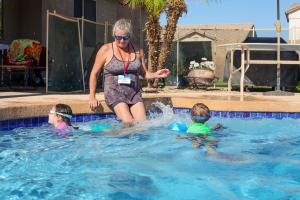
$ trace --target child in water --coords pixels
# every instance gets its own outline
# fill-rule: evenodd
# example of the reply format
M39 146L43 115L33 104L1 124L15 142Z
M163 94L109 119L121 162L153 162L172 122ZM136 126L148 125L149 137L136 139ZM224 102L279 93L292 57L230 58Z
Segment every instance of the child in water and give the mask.
M50 110L49 114L48 123L54 125L55 129L59 130L60 132L61 133L58 135L67 136L70 134L64 131L71 128L75 129L78 129L78 127L71 126L73 125L71 123L72 113L73 115L71 107L65 104L57 104Z
M177 136L177 139L187 139L191 141L193 146L197 148L201 146L202 145L206 145L208 154L214 153L214 149L216 146L217 141L215 137L211 135L211 132L220 128L222 126L218 123L215 127L211 128L206 124L210 117L210 111L208 107L204 104L200 103L197 103L192 107L191 116L193 122L189 125L186 134L188 135L184 136Z

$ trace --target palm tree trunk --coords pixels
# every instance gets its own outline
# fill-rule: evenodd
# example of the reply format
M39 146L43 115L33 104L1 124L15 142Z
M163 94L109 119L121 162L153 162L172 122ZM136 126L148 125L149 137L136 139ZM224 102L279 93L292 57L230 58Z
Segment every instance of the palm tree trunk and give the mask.
M184 0L171 0L167 10L167 23L163 37L163 42L161 48L158 64L158 70L163 68L165 64L167 57L169 54L171 50L172 43L174 38L177 26L178 19L182 16L183 13L187 11L187 8Z
M159 21L159 15L156 16L150 15L146 24L147 35L148 49L148 71L153 72L155 72L157 69L159 56L160 50L160 41L161 27ZM148 83L148 87L153 87L153 80L149 80Z

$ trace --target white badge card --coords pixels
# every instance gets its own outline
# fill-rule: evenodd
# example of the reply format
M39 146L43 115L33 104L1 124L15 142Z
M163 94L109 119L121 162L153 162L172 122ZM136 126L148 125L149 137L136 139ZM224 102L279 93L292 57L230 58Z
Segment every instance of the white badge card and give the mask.
M130 84L131 82L131 80L130 75L118 75L118 83L121 84Z

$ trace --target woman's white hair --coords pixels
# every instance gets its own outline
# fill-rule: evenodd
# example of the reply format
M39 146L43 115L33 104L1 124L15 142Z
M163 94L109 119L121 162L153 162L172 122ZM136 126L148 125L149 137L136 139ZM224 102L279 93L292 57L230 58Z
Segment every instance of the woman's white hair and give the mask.
M124 31L129 34L130 37L132 37L133 33L132 26L130 21L126 19L118 19L120 20L116 21L113 27L112 33L113 37L115 35L115 31L118 29Z

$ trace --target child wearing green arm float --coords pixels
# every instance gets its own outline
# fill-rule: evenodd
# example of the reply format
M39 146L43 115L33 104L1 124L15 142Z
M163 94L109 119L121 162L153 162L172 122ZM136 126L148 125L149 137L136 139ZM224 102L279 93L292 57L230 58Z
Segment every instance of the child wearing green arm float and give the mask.
M186 136L182 136L178 135L176 139L187 139L191 141L193 146L197 148L201 146L201 145L205 145L207 148L208 153L213 153L217 142L217 140L213 135L212 137L211 132L220 128L222 126L218 123L215 127L211 128L206 124L205 123L209 120L210 116L210 111L208 107L204 104L200 103L196 103L192 108L191 114L192 120L193 121L188 127L187 132L186 130L187 135Z

